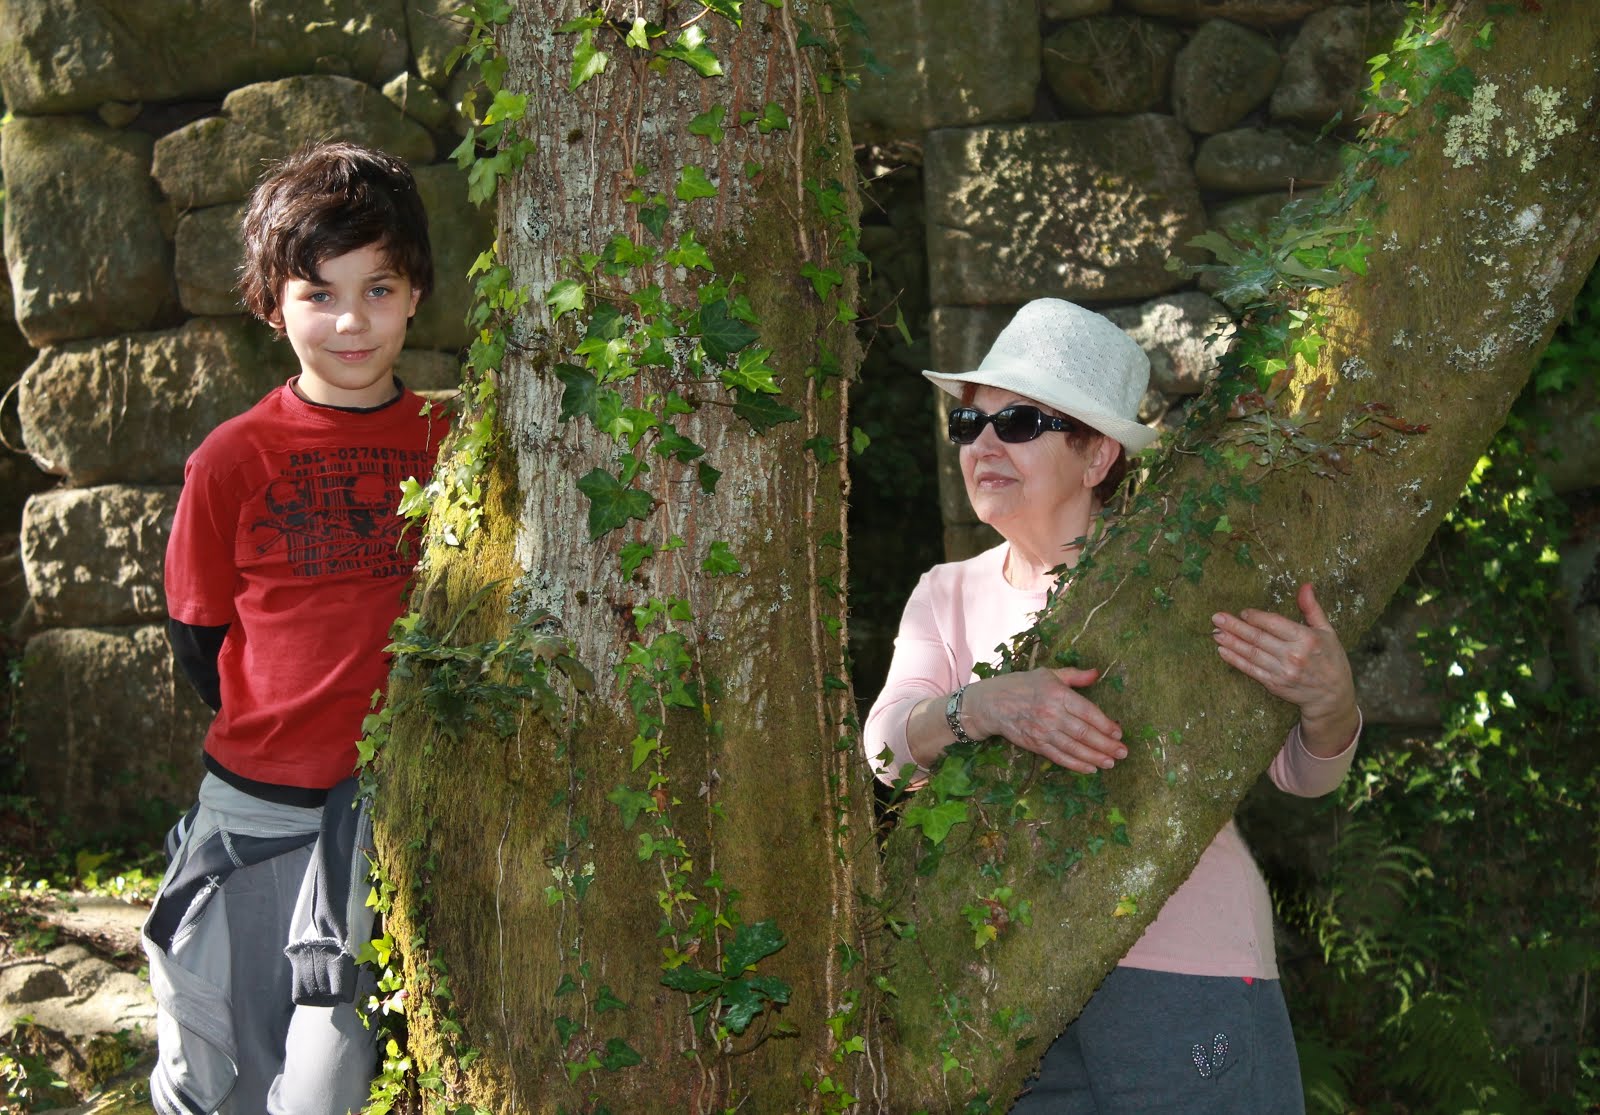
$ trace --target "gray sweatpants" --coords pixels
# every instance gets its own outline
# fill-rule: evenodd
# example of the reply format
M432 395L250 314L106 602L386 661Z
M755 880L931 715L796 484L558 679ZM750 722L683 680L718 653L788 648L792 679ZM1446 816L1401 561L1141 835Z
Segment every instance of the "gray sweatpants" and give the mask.
M297 902L313 853L310 838L294 846L299 834L314 838L321 824L321 810L279 805L246 795L208 774L200 787L199 806L167 874L145 935L158 1002L157 1034L161 1061L151 1080L157 1110L199 1115L211 1105L223 1115L344 1115L365 1106L377 1059L375 1033L364 1026L360 1015L376 984L370 972L358 968L354 1001L329 1007L296 1006L291 964L285 955ZM234 867L206 878L202 849L211 849L220 831ZM249 840L271 839L290 849L259 860L238 850ZM179 924L188 890L167 894L180 874L204 886ZM152 927L164 912L170 920L159 934ZM166 956L168 937L175 954Z
M1076 1021L1048 1048L1028 1089L1010 1110L1015 1115L1305 1115L1297 1054L1280 984L1275 980L1192 976L1119 966L1104 981Z
M283 951L289 937L290 921L311 851L307 847L237 871L224 883L232 958L232 996L239 1074L234 1090L220 1110L223 1115L346 1115L365 1106L376 1063L375 1034L363 1025L359 1012L376 986L369 970L361 968L355 1001L330 1007L297 1006L293 1003L290 965Z

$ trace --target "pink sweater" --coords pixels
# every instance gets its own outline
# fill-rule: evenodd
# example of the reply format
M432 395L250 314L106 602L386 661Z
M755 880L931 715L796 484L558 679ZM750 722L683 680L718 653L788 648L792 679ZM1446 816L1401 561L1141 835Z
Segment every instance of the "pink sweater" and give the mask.
M910 758L905 729L913 706L930 697L943 698L973 678L974 662L998 663L997 648L1031 624L1033 616L1045 603L1046 593L1018 590L1007 582L1002 571L1008 546L1003 544L966 561L937 565L923 576L905 608L887 680L865 723L863 734L867 756L879 780L890 782ZM1126 966L1195 975L1277 978L1270 899L1259 869L1231 819L1203 854L1190 877L1179 887L1121 963ZM1335 758L1317 758L1302 745L1297 724L1269 768L1270 779L1283 791L1307 797L1324 795L1338 785L1351 766L1356 740Z

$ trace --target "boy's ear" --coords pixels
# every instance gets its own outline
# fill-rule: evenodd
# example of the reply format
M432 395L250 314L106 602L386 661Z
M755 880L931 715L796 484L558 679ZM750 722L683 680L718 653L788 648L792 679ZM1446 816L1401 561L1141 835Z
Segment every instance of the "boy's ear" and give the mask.
M408 314L408 318L414 316L417 310L420 300L421 290L412 284L410 291L410 306Z
M284 320L281 305L272 310L264 319L266 323L275 330L281 333L285 332Z

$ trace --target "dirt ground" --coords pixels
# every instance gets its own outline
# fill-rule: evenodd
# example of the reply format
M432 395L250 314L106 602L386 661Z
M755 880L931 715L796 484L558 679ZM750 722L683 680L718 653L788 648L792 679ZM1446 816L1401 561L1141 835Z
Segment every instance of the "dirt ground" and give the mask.
M0 939L0 1052L26 1053L48 1062L53 1072L74 1087L54 1090L77 1106L47 1107L35 1099L30 1110L102 1115L150 1111L143 1085L153 1055L155 1004L145 977L138 932L148 908L118 899L82 894L47 894L26 900L30 917L25 933L13 932L10 939ZM79 1101L97 1085L102 1087L92 1100ZM0 1092L0 1112L7 1106Z

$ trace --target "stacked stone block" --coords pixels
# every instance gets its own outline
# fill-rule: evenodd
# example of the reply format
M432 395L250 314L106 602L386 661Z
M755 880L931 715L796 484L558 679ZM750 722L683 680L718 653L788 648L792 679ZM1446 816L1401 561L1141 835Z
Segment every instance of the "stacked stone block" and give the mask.
M161 567L187 456L215 425L244 410L297 369L288 345L242 312L234 286L242 253L238 222L249 191L266 165L310 138L345 138L384 148L411 161L428 211L438 275L435 292L413 321L398 369L408 386L442 392L454 386L459 351L468 343L469 265L493 238L493 215L467 203L464 176L443 159L467 128L455 110L468 78L445 72L447 55L466 36L452 0L291 0L269 5L8 0L0 4L0 88L14 117L0 137L0 163L6 186L5 249L16 327L34 353L16 391L20 436L35 465L58 486L34 494L20 513L20 559L30 599L13 735L30 791L62 820L103 828L140 819L151 801L177 807L193 792L208 711L173 669L165 639Z

